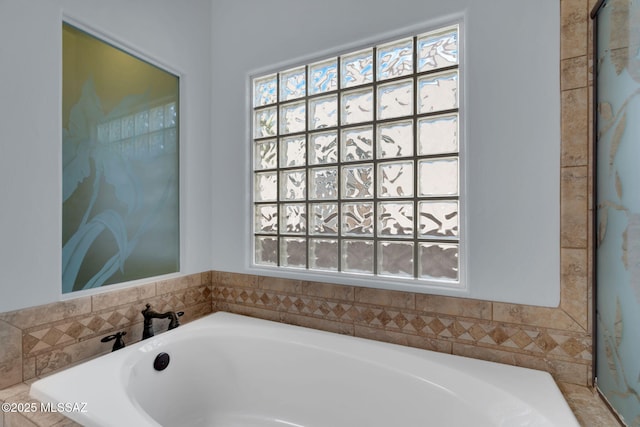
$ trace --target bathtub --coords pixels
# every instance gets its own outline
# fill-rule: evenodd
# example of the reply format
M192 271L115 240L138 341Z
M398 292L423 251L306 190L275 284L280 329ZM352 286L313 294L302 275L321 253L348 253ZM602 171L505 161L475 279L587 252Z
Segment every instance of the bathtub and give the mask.
M65 415L85 426L132 426L317 427L506 426L579 426L551 376L544 372L422 350L219 312L125 348L38 380L31 385L31 396L52 407L67 408ZM156 370L154 363L161 352L170 356L164 370Z

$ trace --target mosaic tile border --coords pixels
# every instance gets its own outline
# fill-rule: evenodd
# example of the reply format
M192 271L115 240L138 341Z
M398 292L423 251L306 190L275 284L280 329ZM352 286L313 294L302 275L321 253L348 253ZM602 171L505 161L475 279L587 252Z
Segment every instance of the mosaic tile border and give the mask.
M503 308L501 303L446 297L439 297L403 292L345 286L213 271L212 284L212 297L215 311L222 310L288 323L432 350L491 360L548 371L564 382L587 385L592 360L591 335L577 327L565 329L553 327L553 320L536 319L532 324L504 320L503 310L496 310L496 304ZM510 316L520 320L523 306L515 306L520 314Z

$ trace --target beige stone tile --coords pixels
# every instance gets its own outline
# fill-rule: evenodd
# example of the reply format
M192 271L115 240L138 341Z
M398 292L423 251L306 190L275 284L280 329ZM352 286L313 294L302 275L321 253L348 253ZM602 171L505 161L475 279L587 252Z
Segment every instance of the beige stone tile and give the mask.
M136 302L143 302L155 296L156 294L156 283L151 283L130 288L109 291L101 294L92 295L92 309L94 312Z
M570 167L562 168L561 173L561 247L566 248L586 248L587 244L588 217L587 213L588 207L587 199L588 177L588 166L582 167Z
M64 418L64 419L53 425L52 427L83 427L82 425L75 422L67 418Z
M514 351L501 350L466 344L453 343L453 354L484 360L533 369L550 372L553 377L558 381L563 381L583 385L587 385L587 365L545 358Z
M201 303L190 305L180 310L184 312L183 316L179 317L180 324L185 324L203 317L211 313L212 311L212 306L210 302ZM161 318L156 320L162 320ZM165 319L168 321L170 319Z
M588 78L587 55L575 57L561 60L561 90L564 91L572 89L587 87L588 81L587 76Z
M258 276L245 274L225 272L218 271L212 278L213 285L236 286L245 287L258 288Z
M561 151L561 166L582 166L588 164L589 140L589 89L586 87L575 89L563 91L561 95L562 112L561 135L562 144Z
M220 311L242 315L252 317L273 321L280 321L281 314L276 311L267 309L224 302L217 302L214 308L214 312Z
M156 282L156 295L162 295L194 287L202 286L202 278L201 274L193 274L176 278L172 278Z
M581 363L574 363L569 361L538 357L524 354L516 354L514 357L517 366L546 371L550 373L556 381L560 381L585 386L590 382L588 371L589 364Z
M4 427L42 427L44 426L39 426L24 416L20 413L4 413Z
M22 350L22 331L6 322L0 320L0 389L14 385L23 381Z
M467 317L476 319L491 320L492 316L492 303L488 301L474 300L470 299L420 294L416 294L416 310L431 313L437 313L446 315Z
M15 396L25 392L29 392L29 386L22 382L7 388L0 389L0 401L6 401Z
M444 353L451 353L453 344L449 341L441 340L420 336L368 327L356 324L354 332L356 337L358 337L380 341L417 348Z
M561 20L561 59L569 58L586 55L587 51L588 23L589 17L588 4L587 0L561 0L560 4Z
M201 283L203 284L210 285L212 284L213 272L211 271L207 271L200 273L201 275Z
M68 419L59 413L53 412L46 412L40 411L40 402L37 400L30 397L27 388L27 390L13 396L6 401L8 402L34 404L36 405L36 411L30 412L22 412L21 415L27 420L37 426L51 426L55 425Z
M347 335L354 335L354 325L350 323L340 322L323 319L290 313L281 313L280 320L281 322L304 327Z
M32 327L50 323L71 317L91 312L91 297L82 297L80 298L27 308L10 312L0 313L0 320L3 320L21 329L26 329Z
M323 298L334 299L350 302L354 302L355 289L353 286L349 286L316 282L302 282L302 293L306 295Z
M359 288L355 288L355 302L360 303L372 304L383 307L389 307L413 309L415 308L415 293L371 288L357 287Z
M511 352L498 350L494 348L488 348L475 345L471 345L458 343L453 343L452 350L452 354L466 357L511 365L516 365L516 354Z
M587 258L588 249L561 249L561 308L579 324L586 332L588 329L588 288L587 273L588 269Z
M571 409L572 409L581 426L586 427L618 426L622 425L611 412L596 390L591 388L562 382L558 382L558 385Z
M37 376L48 374L67 368L81 362L110 352L111 348L108 343L101 343L102 336L98 336L58 349L36 356L36 372Z
M493 305L493 321L524 325L528 326L552 328L554 329L578 332L584 332L584 328L580 325L563 310L558 308L552 308L495 302Z
M35 358L36 357L23 357L23 381L26 381L32 379L36 377Z
M278 292L284 292L292 294L302 294L302 281L298 280L265 276L261 276L256 279L257 288L267 290Z

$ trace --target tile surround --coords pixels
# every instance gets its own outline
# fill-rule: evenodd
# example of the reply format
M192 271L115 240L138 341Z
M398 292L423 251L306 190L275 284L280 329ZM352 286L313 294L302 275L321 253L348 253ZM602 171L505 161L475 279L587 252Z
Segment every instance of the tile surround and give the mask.
M0 401L28 399L26 381L109 351L109 345L98 342L100 337L117 330L127 330L128 338L141 336L140 311L148 301L158 310L185 310L185 322L219 309L257 317L372 339L549 371L559 383L582 426L609 426L618 424L590 389L592 377L592 288L591 174L593 153L591 148L592 64L590 46L591 22L588 15L596 0L561 0L561 119L562 123L561 180L561 303L558 309L382 290L221 272L209 272L8 313L0 313L0 340L4 345L0 349ZM77 425L64 418L48 419L0 414L0 425L50 426Z
M186 322L210 313L212 309L211 296L211 272L206 272L94 295L0 314L0 340L3 344L0 348L0 389L47 374L111 351L111 344L100 342L101 338L117 331L126 330L125 343L137 342L142 335L142 311L149 302L156 311L185 311L181 321ZM167 322L162 320L156 323L157 330L163 330Z

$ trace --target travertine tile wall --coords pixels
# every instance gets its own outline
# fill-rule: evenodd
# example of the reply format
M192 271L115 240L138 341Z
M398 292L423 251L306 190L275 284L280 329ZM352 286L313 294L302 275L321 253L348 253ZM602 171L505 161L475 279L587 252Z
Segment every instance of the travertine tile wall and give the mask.
M205 272L151 283L135 287L0 314L0 389L47 374L111 351L113 342L101 343L100 339L117 331L126 331L125 343L129 344L140 340L142 335L142 312L147 302L157 311L183 311L182 324L212 312L211 287L211 272ZM156 331L166 330L167 320L159 320L154 324Z
M559 240L561 251L561 303L559 308L545 308L523 305L435 296L218 272L213 272L213 310L224 310L336 332L550 371L558 381L589 386L592 380L592 346L591 249L592 245L591 166L591 28L589 13L597 0L560 0L561 26L561 213L561 233Z

